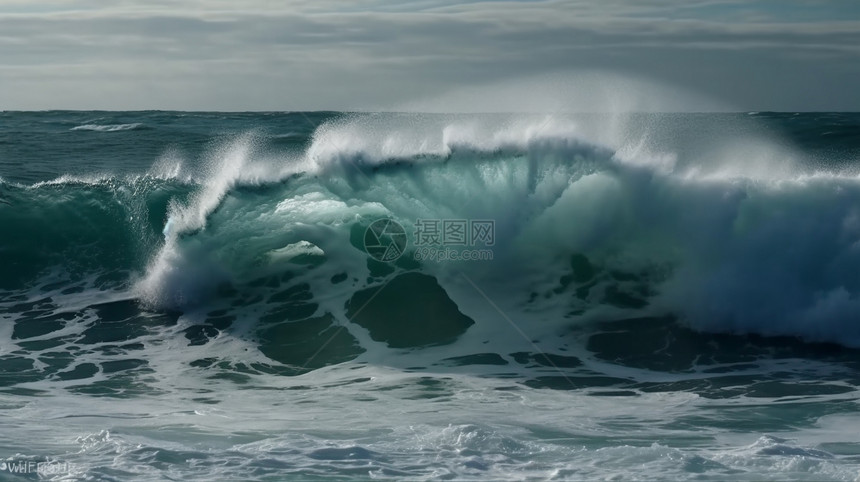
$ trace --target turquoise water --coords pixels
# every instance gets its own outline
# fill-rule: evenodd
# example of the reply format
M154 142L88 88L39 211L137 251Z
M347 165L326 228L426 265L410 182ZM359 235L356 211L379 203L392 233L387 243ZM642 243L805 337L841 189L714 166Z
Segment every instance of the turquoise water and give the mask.
M860 380L860 169L860 114L441 115L321 113L3 112L0 116L0 469L4 477L104 480L224 479L552 479L855 480L860 472L857 399ZM480 239L443 229L461 223L468 230L491 226Z

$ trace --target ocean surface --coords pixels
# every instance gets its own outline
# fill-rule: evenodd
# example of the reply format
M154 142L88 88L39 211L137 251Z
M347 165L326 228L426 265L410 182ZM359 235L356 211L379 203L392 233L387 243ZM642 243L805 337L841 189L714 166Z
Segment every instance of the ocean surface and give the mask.
M860 480L860 113L632 114L432 114L103 112L0 112L0 479L101 480L655 480Z

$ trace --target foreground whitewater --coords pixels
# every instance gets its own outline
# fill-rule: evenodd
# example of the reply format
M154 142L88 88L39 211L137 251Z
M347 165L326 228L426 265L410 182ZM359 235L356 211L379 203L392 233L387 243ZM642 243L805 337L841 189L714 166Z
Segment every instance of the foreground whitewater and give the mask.
M857 399L860 380L860 116L852 114L765 114L495 115L290 113L229 114L173 113L9 112L0 114L0 407L0 469L4 475L61 479L494 479L687 478L723 480L855 480L860 470Z

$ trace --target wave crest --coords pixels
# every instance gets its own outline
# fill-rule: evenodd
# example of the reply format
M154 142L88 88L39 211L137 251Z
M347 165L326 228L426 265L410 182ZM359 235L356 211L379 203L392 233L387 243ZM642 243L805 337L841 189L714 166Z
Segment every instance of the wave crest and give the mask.
M133 130L143 127L143 123L129 123L125 124L110 124L106 125L94 124L86 124L77 126L70 129L72 131L85 131L108 132L113 132Z

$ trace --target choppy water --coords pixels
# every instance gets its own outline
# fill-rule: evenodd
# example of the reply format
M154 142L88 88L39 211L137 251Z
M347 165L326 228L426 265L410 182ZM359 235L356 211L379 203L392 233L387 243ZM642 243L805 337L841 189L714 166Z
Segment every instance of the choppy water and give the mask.
M856 480L860 474L858 387L860 380L860 114L445 115L312 113L4 112L0 122L0 477L104 480L463 479L553 479Z

